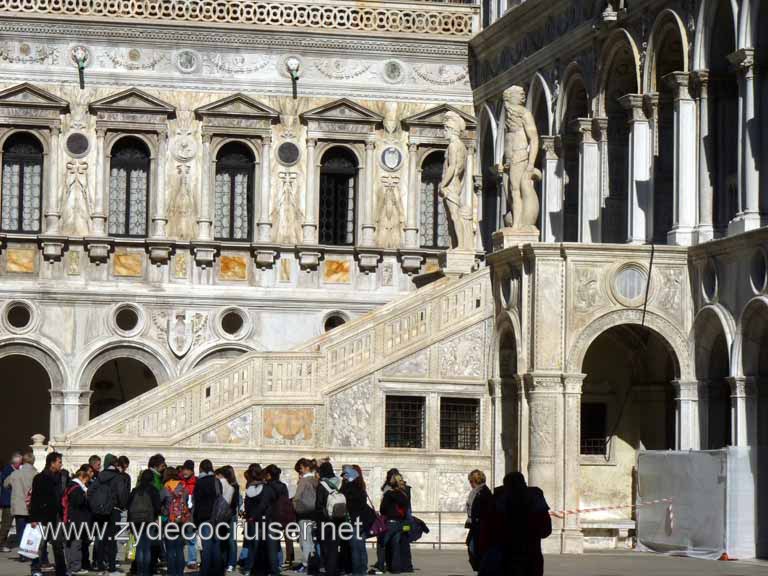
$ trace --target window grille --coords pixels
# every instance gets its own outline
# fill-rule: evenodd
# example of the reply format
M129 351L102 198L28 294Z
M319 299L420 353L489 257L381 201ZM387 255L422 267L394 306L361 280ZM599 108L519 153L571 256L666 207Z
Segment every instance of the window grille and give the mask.
M147 236L147 229L150 158L149 152L142 142L134 138L124 138L116 144L112 151L110 165L109 200L108 231L110 235L118 236L143 237Z
M442 398L440 408L440 444L442 449L467 450L480 450L480 401L476 399Z
M43 152L42 147L38 140L29 134L20 133L9 138L3 150L2 175L2 193L0 197L0 228L6 232L37 233L41 232Z
M582 403L581 408L581 432L580 453L583 455L591 455L606 456L608 447L607 428L607 406L603 403Z
M385 446L397 448L423 448L425 435L425 398L408 396L386 396L385 423Z

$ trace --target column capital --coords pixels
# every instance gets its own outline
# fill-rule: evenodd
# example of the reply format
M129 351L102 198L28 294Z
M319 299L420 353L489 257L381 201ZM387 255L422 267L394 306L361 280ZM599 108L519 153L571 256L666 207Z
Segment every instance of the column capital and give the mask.
M545 135L540 137L540 145L541 149L544 154L544 160L556 160L559 158L560 146L560 136L555 136Z
M95 130L97 138L99 138L103 139L104 138L107 131L107 129L103 127L99 127L97 126Z
M746 77L753 77L755 65L754 50L753 48L742 48L728 55L727 58L736 71L741 73Z
M306 143L307 147L316 147L317 143L317 138L307 138Z
M731 389L731 399L740 398L754 398L757 392L754 377L736 376L738 377L728 377L727 380Z
M373 151L375 148L375 142L371 141L366 141L365 144L365 150L368 151Z
M418 148L418 144L412 142L408 144L408 147L409 153L414 154L417 152Z
M670 383L673 385L678 400L698 401L701 382L697 381L687 381L675 380Z
M680 71L674 71L662 77L663 82L674 91L675 97L677 99L687 100L691 98L690 93L691 79L691 75L688 73Z
M572 120L570 126L577 134L581 142L586 143L595 143L595 140L593 136L593 118L577 118Z
M587 374L563 374L562 377L563 385L565 394L581 395L582 391L583 382Z
M648 119L645 110L645 96L638 94L628 94L619 98L618 99L618 103L628 112L628 120L630 124L637 122L646 122Z
M524 390L529 394L535 394L548 395L557 394L563 391L563 375L558 373L528 373L523 375Z
M262 138L262 145L271 145L273 141L273 139L271 135L263 135Z

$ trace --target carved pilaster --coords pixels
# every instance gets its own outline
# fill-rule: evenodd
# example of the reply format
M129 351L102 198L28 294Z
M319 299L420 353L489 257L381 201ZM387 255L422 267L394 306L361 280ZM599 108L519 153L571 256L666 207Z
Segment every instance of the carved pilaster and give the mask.
M731 441L733 446L756 446L757 436L757 398L754 378L741 376L738 377L729 377L728 380L731 390L732 437Z
M105 200L107 193L105 182L105 176L107 168L104 145L106 130L102 128L96 128L96 151L94 208L92 216L93 230L95 236L102 236L106 235L106 221Z
M304 221L303 229L304 239L304 244L312 245L317 243L317 202L319 191L318 185L315 182L315 176L317 160L315 158L315 153L317 146L317 140L314 138L307 138L307 170L305 198Z
M418 176L419 172L418 167L418 146L414 143L410 143L408 148L409 154L409 170L406 223L405 232L405 247L411 249L418 248L419 242L418 217L420 186Z

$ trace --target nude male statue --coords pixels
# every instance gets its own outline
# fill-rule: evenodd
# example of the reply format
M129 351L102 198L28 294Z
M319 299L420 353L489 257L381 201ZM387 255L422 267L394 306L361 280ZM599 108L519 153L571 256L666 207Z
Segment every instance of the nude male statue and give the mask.
M505 224L513 229L531 232L538 231L537 226L539 207L539 200L532 181L541 179L541 173L535 166L539 148L539 138L533 115L525 106L526 97L525 90L519 86L511 86L503 94L505 109L505 139L503 172L507 174L507 203L511 210L504 217Z
M473 224L471 206L465 206L463 200L464 184L468 153L465 145L461 139L461 135L466 129L466 125L463 119L456 113L450 111L445 114L444 123L445 133L449 143L446 153L442 179L439 189L439 196L444 200L451 238L451 248L468 251L473 250Z

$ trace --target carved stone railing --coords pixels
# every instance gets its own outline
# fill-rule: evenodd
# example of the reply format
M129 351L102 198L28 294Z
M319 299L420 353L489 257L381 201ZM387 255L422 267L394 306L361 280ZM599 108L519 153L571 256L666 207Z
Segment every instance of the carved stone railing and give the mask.
M384 0L334 0L195 0L0 0L0 15L46 15L78 19L95 19L122 22L187 23L268 28L301 28L362 33L378 32L400 35L427 35L431 37L467 38L475 32L479 13L478 5L467 2L432 3L428 2L388 2Z
M317 403L332 390L373 373L389 364L490 317L494 311L488 268L457 280L443 279L310 341L294 352L260 352L248 353L226 365L212 365L165 384L93 420L56 442L56 446L69 446L84 442L89 444L110 443L121 437L141 438L144 443L163 442L169 446L241 413L259 398L292 402Z

